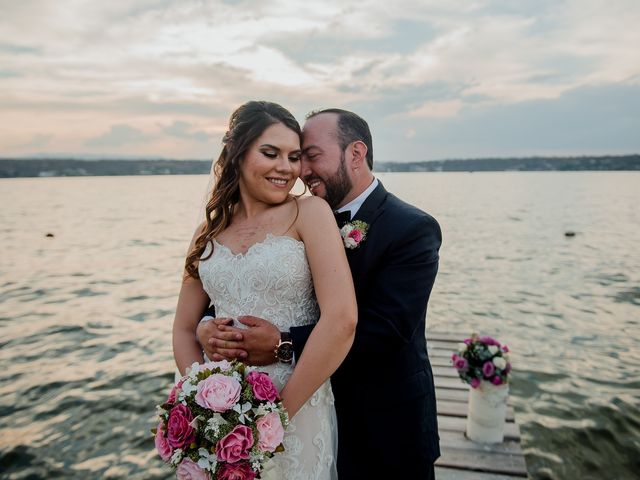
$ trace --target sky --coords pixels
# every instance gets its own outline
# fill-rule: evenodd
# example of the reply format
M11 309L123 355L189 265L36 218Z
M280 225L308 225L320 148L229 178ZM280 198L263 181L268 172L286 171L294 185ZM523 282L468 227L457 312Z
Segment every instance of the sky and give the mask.
M248 100L270 100L284 105L303 123L306 114L313 109L339 107L354 111L370 122L376 161L410 161L483 157L621 154L640 152L640 4L639 0L457 0L334 1L326 0L215 0L0 0L0 158L40 155L86 157L158 157L182 159L215 159L232 110Z

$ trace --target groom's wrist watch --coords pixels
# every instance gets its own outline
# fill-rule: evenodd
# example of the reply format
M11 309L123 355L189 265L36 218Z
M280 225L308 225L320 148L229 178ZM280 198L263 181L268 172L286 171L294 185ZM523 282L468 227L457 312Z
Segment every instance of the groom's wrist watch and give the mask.
M281 332L281 337L274 351L275 356L277 360L283 363L291 363L293 359L294 352L292 343L289 332Z

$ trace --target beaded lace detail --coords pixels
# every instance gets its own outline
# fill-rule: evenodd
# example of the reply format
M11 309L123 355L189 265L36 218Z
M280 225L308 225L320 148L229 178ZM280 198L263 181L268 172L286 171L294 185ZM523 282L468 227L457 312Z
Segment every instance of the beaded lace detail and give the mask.
M315 297L312 280L303 242L287 236L277 236L268 234L264 240L251 246L246 253L235 254L227 247L214 240L207 245L203 257L207 257L213 248L213 254L209 259L199 261L199 273L203 286L216 308L216 316L236 318L245 314L268 319L282 331L286 331L291 327L315 323L319 316L319 310ZM263 473L262 478L281 478L291 480L332 479L337 478L335 463L337 443L337 430L333 396L329 381L320 387L295 416L287 430L284 441L285 452L275 456L271 464ZM282 390L294 367L280 362L259 369L269 373L277 387ZM242 324L236 322L237 327L244 328Z

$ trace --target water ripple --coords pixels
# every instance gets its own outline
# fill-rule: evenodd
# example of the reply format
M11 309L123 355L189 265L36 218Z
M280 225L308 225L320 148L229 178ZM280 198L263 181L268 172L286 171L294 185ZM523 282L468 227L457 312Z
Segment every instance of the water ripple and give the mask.
M9 479L92 478L168 479L173 476L153 452L154 405L163 400L173 377L171 328L185 252L196 222L195 214L207 176L179 177L71 178L0 180L3 208L0 267L0 352L3 361L0 376L0 475ZM640 468L640 308L640 232L637 215L639 175L630 173L562 174L551 172L542 174L380 174L387 188L436 216L443 229L440 269L429 306L428 329L469 333L474 330L493 334L511 347L515 370L510 389L531 479L635 478ZM31 218L41 226L36 231L21 218ZM41 209L53 197L59 208ZM574 238L564 237L567 230L579 232ZM48 230L56 234L54 239L43 237Z

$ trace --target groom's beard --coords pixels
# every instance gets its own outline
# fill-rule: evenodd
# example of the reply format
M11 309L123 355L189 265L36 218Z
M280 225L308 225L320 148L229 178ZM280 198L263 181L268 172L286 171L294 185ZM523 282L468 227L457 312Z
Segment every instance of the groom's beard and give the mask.
M306 179L307 183L315 178L319 179L324 183L325 191L324 199L333 210L337 209L342 201L351 190L353 186L352 182L348 175L346 166L345 155L344 150L341 154L340 164L335 174L325 180L318 177L313 177Z

